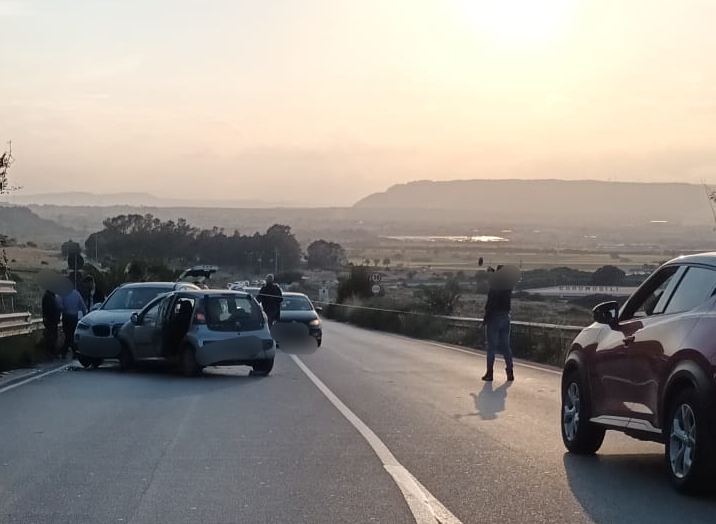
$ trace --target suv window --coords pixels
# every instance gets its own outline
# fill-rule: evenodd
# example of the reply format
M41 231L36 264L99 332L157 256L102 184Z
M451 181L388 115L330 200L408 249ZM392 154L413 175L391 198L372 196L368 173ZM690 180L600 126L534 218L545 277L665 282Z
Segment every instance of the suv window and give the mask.
M678 266L671 266L662 269L647 281L647 282L627 303L621 317L622 320L629 320L635 318L643 318L654 315L663 313L674 288L678 282L678 276L682 267Z
M712 296L716 287L716 271L707 268L699 267L690 267L680 282L675 292L669 301L664 312L667 314L674 314L689 311L701 305Z

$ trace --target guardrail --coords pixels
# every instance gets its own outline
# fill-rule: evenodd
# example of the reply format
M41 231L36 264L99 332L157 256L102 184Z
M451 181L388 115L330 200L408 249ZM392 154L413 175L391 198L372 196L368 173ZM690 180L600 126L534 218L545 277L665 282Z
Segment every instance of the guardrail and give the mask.
M14 281L0 280L0 339L8 337L29 334L41 328L42 326L42 321L38 319L32 319L30 312L14 312L14 298L17 294Z
M12 313L10 314L4 314L0 315L0 339L8 337L30 334L42 328L43 324L41 319L32 319L30 313Z
M369 327L361 317L361 312L387 315L377 320L375 327L385 331L397 332L420 338L434 338L433 328L441 332L441 337L467 346L484 347L485 342L482 318L439 315L412 311L395 310L348 304L337 304L318 301L314 303L334 310L326 310L327 317L355 323L362 327ZM582 330L583 326L566 325L513 320L511 324L512 328L512 347L516 356L527 358L540 362L558 365L562 364L572 340ZM355 310L353 315L334 315L338 309Z

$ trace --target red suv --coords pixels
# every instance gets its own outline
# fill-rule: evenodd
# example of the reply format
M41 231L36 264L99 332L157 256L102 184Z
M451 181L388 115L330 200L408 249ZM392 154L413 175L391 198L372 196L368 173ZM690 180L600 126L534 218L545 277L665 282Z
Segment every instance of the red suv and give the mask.
M693 492L708 488L716 470L716 252L681 257L664 264L649 277L619 309L617 302L602 303L593 310L595 323L584 329L573 342L566 360L562 377L562 398L561 427L564 444L571 453L594 454L600 448L607 430L616 430L638 439L664 443L667 469L674 484L682 492Z

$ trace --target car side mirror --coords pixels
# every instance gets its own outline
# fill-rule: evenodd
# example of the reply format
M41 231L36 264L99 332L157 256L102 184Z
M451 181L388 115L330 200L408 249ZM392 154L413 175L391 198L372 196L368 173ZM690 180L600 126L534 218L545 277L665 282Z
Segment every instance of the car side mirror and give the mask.
M102 307L102 303L97 303L99 304L94 304L91 309L91 311L95 311L100 309Z
M138 313L135 312L134 314L133 312L130 319L133 324L138 325L139 325L140 322Z
M618 319L618 313L619 307L617 301L610 301L599 304L593 308L593 318L596 323L608 325L612 326L615 325Z
M319 306L320 307L315 307L315 309L317 313L321 313L323 312L323 308Z

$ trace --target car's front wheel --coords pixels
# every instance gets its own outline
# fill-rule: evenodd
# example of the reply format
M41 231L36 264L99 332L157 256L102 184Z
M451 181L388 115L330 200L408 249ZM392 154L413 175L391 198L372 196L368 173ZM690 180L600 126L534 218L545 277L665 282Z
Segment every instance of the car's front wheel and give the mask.
M102 363L103 359L91 357L84 355L78 354L77 358L80 364L85 368L95 368L99 367Z
M603 443L606 430L598 425L590 422L591 414L591 406L587 387L578 371L573 369L564 379L562 393L561 426L562 437L565 446L571 453L588 455L596 453Z
M716 442L704 410L695 389L689 388L678 394L670 405L669 414L666 425L666 448L665 452L668 469L672 482L678 490L684 493L699 493L705 490L714 474L714 457L716 450Z

